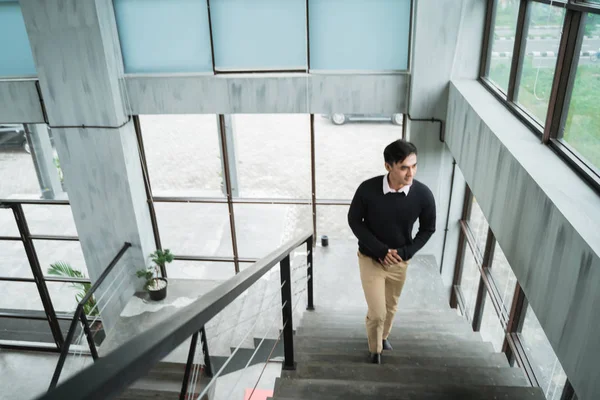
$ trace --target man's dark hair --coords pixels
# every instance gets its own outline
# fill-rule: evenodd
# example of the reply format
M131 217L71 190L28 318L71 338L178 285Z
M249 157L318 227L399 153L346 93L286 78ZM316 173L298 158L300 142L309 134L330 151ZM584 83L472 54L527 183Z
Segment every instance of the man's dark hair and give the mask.
M385 162L393 166L396 162L403 162L409 155L413 153L417 156L417 149L415 145L402 139L399 139L389 144L384 150L384 158Z

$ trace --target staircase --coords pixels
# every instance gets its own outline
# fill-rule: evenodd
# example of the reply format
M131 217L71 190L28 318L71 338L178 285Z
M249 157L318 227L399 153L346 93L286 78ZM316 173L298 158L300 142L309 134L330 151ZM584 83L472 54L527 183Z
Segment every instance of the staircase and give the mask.
M306 312L297 330L294 342L297 367L296 371L283 371L281 378L277 378L273 398L285 400L300 399L412 399L437 400L462 399L484 400L495 399L514 399L543 400L544 396L539 388L530 387L522 369L510 367L505 356L501 353L495 352L491 343L483 341L479 333L473 332L467 321L453 310L404 310L397 313L393 330L389 338L394 350L383 352L382 365L370 364L364 321L366 310L357 309L341 311L319 309L314 312Z

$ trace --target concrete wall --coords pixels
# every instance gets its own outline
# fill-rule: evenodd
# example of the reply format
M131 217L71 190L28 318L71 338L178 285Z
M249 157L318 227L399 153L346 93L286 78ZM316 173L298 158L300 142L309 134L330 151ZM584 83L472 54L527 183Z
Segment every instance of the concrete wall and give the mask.
M409 103L409 114L413 119L434 118L445 121L448 103L448 85L452 76L477 77L484 25L485 0L418 0L416 4L416 8L412 66L412 74ZM419 151L419 167L417 178L429 186L436 198L437 214L437 231L425 247L421 250L421 254L435 255L438 266L442 260L442 253L444 245L444 234L449 207L456 208L449 204L453 159L445 144L439 140L439 124L430 122L409 122L408 139L416 145ZM446 249L456 249L458 235L457 214L453 211L449 224L449 235L446 235ZM452 276L456 251L450 251L444 257L443 276ZM453 198L452 202L462 203L462 199Z
M404 113L407 109L407 99L410 75L405 73L384 74L264 74L208 75L204 74L186 75L130 75L126 76L127 94L132 114L186 114L285 113L300 113L329 114L334 112L349 113L379 113L383 114Z
M600 395L600 369L597 365L597 356L600 352L600 234L598 226L600 219L600 202L597 194L560 159L494 98L478 81L460 80L452 82L448 115L447 144L461 169L531 305L564 369L580 399L597 399Z
M347 113L376 113L390 115L396 113L405 113L408 108L408 93L411 76L407 73L387 74L285 74L207 75L203 74L181 75L128 75L119 82L124 89L123 100L131 115L154 114L224 114L247 113L301 113L328 114L336 112ZM36 79L26 80L0 80L0 123L21 122L44 122L40 101L35 87ZM83 123L83 117L71 111L62 121L50 121L54 125L60 124L79 125ZM46 88L44 99L56 91L52 88ZM60 112L60 107L55 110L50 107L49 113ZM80 106L66 108L74 110Z
M37 79L10 79L6 80L0 80L0 123L40 123L44 122L42 108L36 87Z

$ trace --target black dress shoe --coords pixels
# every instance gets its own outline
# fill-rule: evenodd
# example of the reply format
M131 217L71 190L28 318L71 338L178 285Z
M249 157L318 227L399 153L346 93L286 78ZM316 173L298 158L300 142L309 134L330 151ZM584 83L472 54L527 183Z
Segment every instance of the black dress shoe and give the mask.
M382 362L381 358L381 354L379 353L371 353L371 363L376 364L381 364Z
M387 339L384 339L382 343L383 345L383 350L393 350L393 348L390 343Z

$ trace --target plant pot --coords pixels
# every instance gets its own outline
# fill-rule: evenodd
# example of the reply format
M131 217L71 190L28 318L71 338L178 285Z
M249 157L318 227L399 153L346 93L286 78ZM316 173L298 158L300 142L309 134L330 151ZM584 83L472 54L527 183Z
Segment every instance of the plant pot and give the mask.
M90 328L94 342L97 346L101 345L105 338L106 338L106 334L103 328L103 325L101 321L97 321L93 322Z
M160 281L164 282L164 286L162 288L158 289L147 288L149 295L150 299L154 301L159 301L165 299L167 294L167 290L168 282L166 278L154 278L154 281Z

